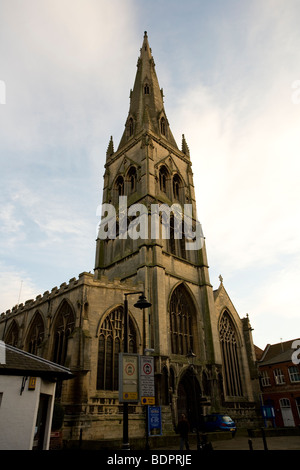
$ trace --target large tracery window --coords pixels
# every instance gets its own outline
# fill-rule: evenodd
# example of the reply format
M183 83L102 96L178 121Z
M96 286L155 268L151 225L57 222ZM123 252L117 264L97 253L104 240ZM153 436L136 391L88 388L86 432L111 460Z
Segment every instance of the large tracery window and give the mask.
M123 308L121 305L106 316L101 326L99 334L98 360L97 379L97 390L118 390L118 370L119 366L118 361L118 356L120 352L124 351L124 317ZM137 349L136 332L132 320L129 315L129 329L128 327L129 336L128 349L129 353L136 353Z
M26 348L29 353L36 355L38 355L38 350L40 346L44 339L44 322L40 313L37 312L34 318L27 336L26 343Z
M60 308L55 321L54 328L54 340L53 357L53 361L61 365L64 365L66 358L67 354L68 340L74 329L75 323L75 319L73 311L71 307L68 302L64 301Z
M237 339L234 325L227 312L225 312L221 318L219 332L223 363L225 392L227 396L242 396L242 388L241 381Z
M192 300L185 287L181 283L173 292L170 303L170 316L171 338L171 350L173 354L187 355L189 351L194 349L193 332L193 318L195 315L195 309Z

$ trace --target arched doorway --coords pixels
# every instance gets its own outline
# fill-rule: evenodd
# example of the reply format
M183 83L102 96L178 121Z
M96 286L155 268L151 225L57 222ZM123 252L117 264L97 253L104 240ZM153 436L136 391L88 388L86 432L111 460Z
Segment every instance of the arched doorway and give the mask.
M202 414L201 397L201 389L195 373L189 368L182 377L178 385L177 394L177 414L178 420L183 412L185 414L189 422L191 430L196 428L198 422L198 429L200 424L200 418Z

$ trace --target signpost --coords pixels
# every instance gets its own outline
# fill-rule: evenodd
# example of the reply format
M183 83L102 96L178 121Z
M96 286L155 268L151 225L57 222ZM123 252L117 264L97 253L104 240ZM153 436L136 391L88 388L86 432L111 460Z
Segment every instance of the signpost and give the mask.
M140 399L142 405L155 405L155 394L154 371L154 358L151 356L140 356Z
M119 403L135 403L139 401L139 363L137 354L121 353L119 355Z

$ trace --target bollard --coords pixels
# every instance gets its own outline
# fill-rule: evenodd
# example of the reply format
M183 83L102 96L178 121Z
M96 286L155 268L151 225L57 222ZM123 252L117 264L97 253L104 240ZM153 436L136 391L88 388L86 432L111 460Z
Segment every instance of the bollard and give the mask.
M261 428L262 436L263 441L264 449L265 450L267 451L268 449L266 439L264 428Z

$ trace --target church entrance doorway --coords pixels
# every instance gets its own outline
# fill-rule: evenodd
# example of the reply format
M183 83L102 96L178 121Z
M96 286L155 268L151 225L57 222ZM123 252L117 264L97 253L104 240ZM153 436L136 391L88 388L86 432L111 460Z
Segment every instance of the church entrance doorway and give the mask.
M202 413L201 400L201 390L197 379L193 371L189 369L183 376L180 381L178 386L177 397L177 412L178 418L180 420L181 414L185 414L189 422L191 431L194 429L196 429L197 423L200 424L200 417Z

